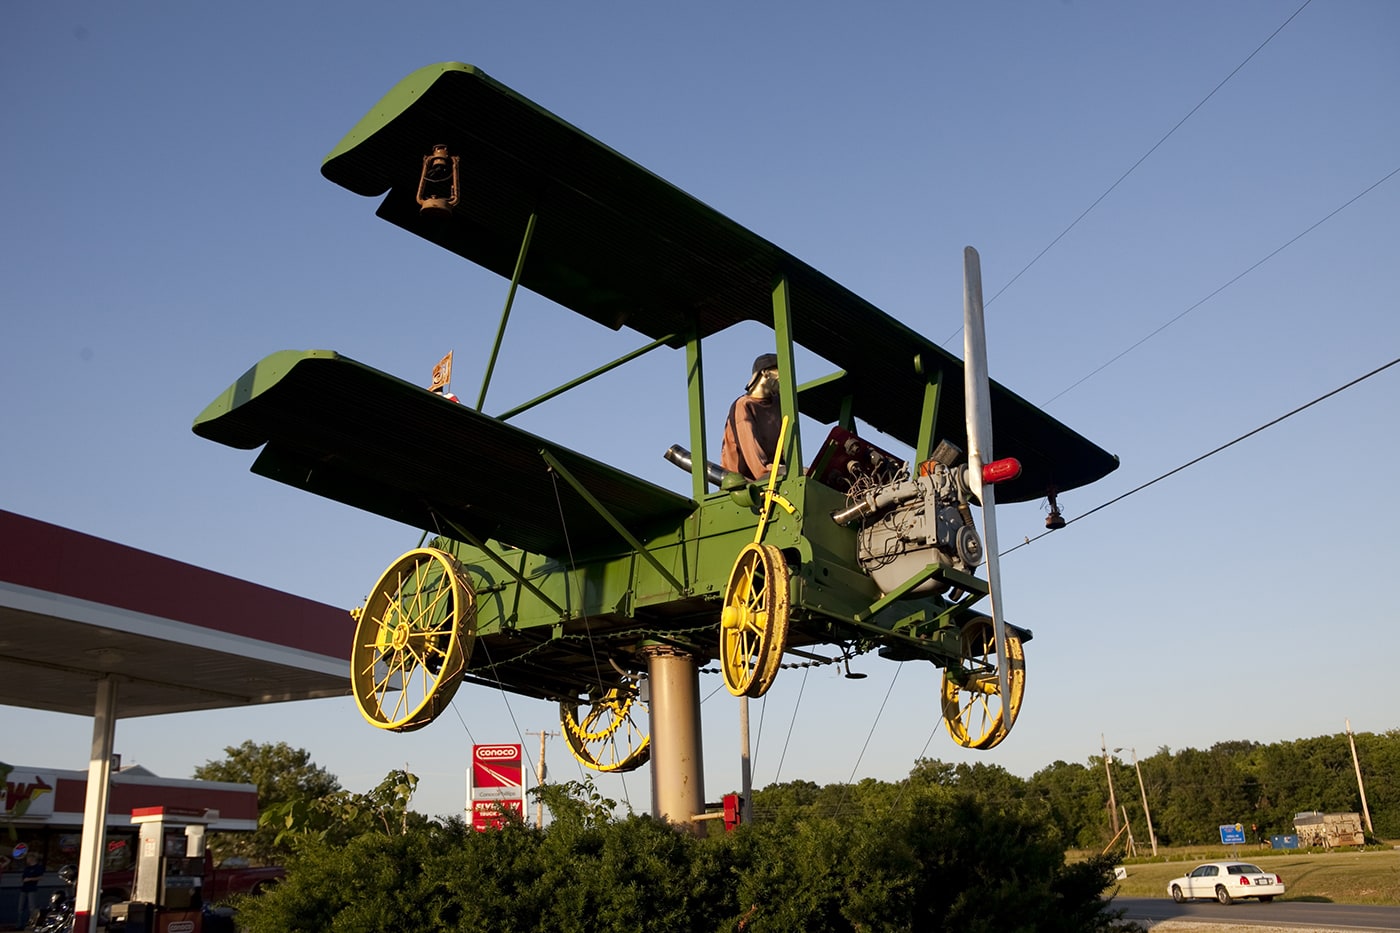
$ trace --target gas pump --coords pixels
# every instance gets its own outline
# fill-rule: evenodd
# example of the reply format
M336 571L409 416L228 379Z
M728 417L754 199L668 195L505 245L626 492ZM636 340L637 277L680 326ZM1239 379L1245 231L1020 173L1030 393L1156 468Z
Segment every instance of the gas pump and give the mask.
M206 826L218 818L218 812L168 807L148 807L133 809L131 820L139 829L133 900L112 906L111 928L129 933L202 933L202 892L205 860L204 855Z

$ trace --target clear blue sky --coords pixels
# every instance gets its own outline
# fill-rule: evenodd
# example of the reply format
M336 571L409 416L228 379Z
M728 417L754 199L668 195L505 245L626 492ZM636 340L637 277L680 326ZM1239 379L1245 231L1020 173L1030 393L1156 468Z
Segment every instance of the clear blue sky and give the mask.
M1200 302L1400 167L1400 6L1386 0L1314 0L1192 114L1303 2L1299 0L832 4L473 3L13 3L0 6L0 225L0 507L348 608L418 533L250 475L251 456L194 437L193 417L251 363L278 349L330 348L416 382L454 348L458 393L476 393L507 283L373 218L374 205L321 179L319 160L404 74L439 60L467 61L749 227L960 353L961 248L974 244L983 255L992 375L1122 458L1118 473L1061 501L1071 519L1400 355L1400 176L1389 179L1205 302ZM862 658L866 681L844 681L833 668L785 673L754 708L756 782L903 777L918 756L997 763L1023 776L1057 759L1083 761L1107 741L1145 754L1233 739L1273 740L1400 727L1395 566L1398 366L1227 451L1006 557L1002 571L1009 617L1032 630L1025 709L1011 738L991 753L962 752L939 727L935 669ZM384 735L363 724L349 699L119 722L116 746L125 758L177 778L247 738L299 745L356 791L403 765L422 776L417 807L438 814L461 808L470 743L558 729L553 706L468 686L442 721L412 736ZM680 358L655 353L581 396L534 412L524 426L682 491L688 483L659 453L685 436ZM499 410L639 345L528 295L518 301L487 409ZM7 709L0 758L31 765L85 767L88 719ZM737 703L722 690L704 703L708 797L738 786ZM714 410L739 391L764 332L739 332L709 353ZM1031 503L998 511L1004 544L1040 533L1044 512ZM636 406L624 431L584 416L603 398ZM1001 289L1189 114L1184 123L1002 294ZM646 771L599 787L646 810ZM556 777L580 776L557 738L547 757ZM1062 391L1176 317L1176 322L1068 393Z

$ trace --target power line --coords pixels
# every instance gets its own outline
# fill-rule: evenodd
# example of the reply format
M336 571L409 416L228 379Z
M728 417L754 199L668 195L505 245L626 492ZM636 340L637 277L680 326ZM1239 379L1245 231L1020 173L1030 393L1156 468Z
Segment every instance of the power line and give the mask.
M1043 249L1019 272L984 304L988 305L1013 284L1068 233L1186 122L1198 111L1229 81L1241 70L1295 18L1313 1L1305 0L1303 4L1296 10L1145 153Z
M1114 182L1043 248L1018 272L983 304L989 306L1047 253L1104 200L1199 110L1313 1L1305 0L1302 4L1184 116L1124 172ZM948 343L959 331L955 331L944 343Z
M1108 367L1192 312L1274 257L1400 172L1400 165L1321 218L1193 304L1043 403L1047 406Z
M1066 525L1079 521L1161 481L1203 461L1336 395L1400 363L1400 358L1396 358L1260 426L1161 475L1095 507L1084 514L1068 520ZM1002 552L998 556L1005 556L1051 533L1047 530Z

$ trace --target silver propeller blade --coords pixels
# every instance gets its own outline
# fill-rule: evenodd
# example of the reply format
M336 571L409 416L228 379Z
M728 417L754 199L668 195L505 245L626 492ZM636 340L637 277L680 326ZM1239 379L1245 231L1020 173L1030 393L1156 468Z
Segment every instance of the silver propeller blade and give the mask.
M1001 595L998 549L994 511L994 485L983 483L983 465L993 460L990 390L987 365L980 258L976 250L969 246L964 253L964 351L966 422L969 450L968 477L972 489L982 504L984 549L992 617L998 663L998 683L1002 704L1003 729L1008 732L1011 727L1010 665Z

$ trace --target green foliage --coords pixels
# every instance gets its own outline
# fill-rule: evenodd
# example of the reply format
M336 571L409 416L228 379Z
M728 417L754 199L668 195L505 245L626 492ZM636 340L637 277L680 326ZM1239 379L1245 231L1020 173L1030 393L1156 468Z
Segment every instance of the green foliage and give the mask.
M460 820L434 823L409 810L415 778L398 770L367 795L337 791L275 809L269 823L297 848L287 881L242 909L247 933L393 930L582 933L646 930L765 933L845 931L1108 931L1116 913L1103 901L1117 856L1066 862L1065 847L1101 848L1109 839L1105 764L1097 755L1080 764L1057 761L1024 780L995 765L919 761L905 781L818 785L804 780L773 785L754 794L755 822L730 833L693 836L645 816L612 817L616 805L587 781L545 786L537 793L551 811L552 825L541 831L515 819L497 831L473 832ZM1163 843L1210 842L1223 821L1257 822L1267 832L1287 831L1297 809L1360 810L1345 734L1283 743L1227 742L1205 751L1161 749L1138 763ZM1355 736L1377 833L1400 837L1400 731ZM1126 806L1140 845L1146 841L1135 769L1114 759L1109 764L1119 804Z
M1101 896L1111 882L1111 859L1066 865L1055 829L981 803L967 792L934 786L913 790L873 781L849 786L779 785L773 795L807 800L800 812L782 807L783 818L745 826L730 834L698 837L646 816L610 817L611 805L585 781L544 788L555 821L544 831L513 821L500 830L472 833L459 819L443 824L409 821L394 835L377 829L339 844L308 834L284 884L245 906L240 918L248 933L332 930L357 933L383 930L582 933L651 930L703 933L741 929L751 933L846 931L1004 930L1107 931L1111 915Z
M257 787L259 811L264 814L270 808L298 801L314 800L339 791L339 782L335 776L311 762L309 753L303 749L294 749L284 742L258 744L246 739L241 745L225 747L226 759L208 762L194 770L194 778L203 780L253 784ZM216 859L239 856L266 863L275 862L286 854L285 848L277 844L278 828L261 824L255 833L225 833L211 834L209 845Z
M275 830L274 845L281 851L295 850L309 842L342 845L365 834L406 835L411 826L421 826L427 822L426 818L410 810L409 805L418 782L417 776L401 769L390 771L377 787L366 794L340 790L315 798L297 798L268 807L260 816L260 827Z

